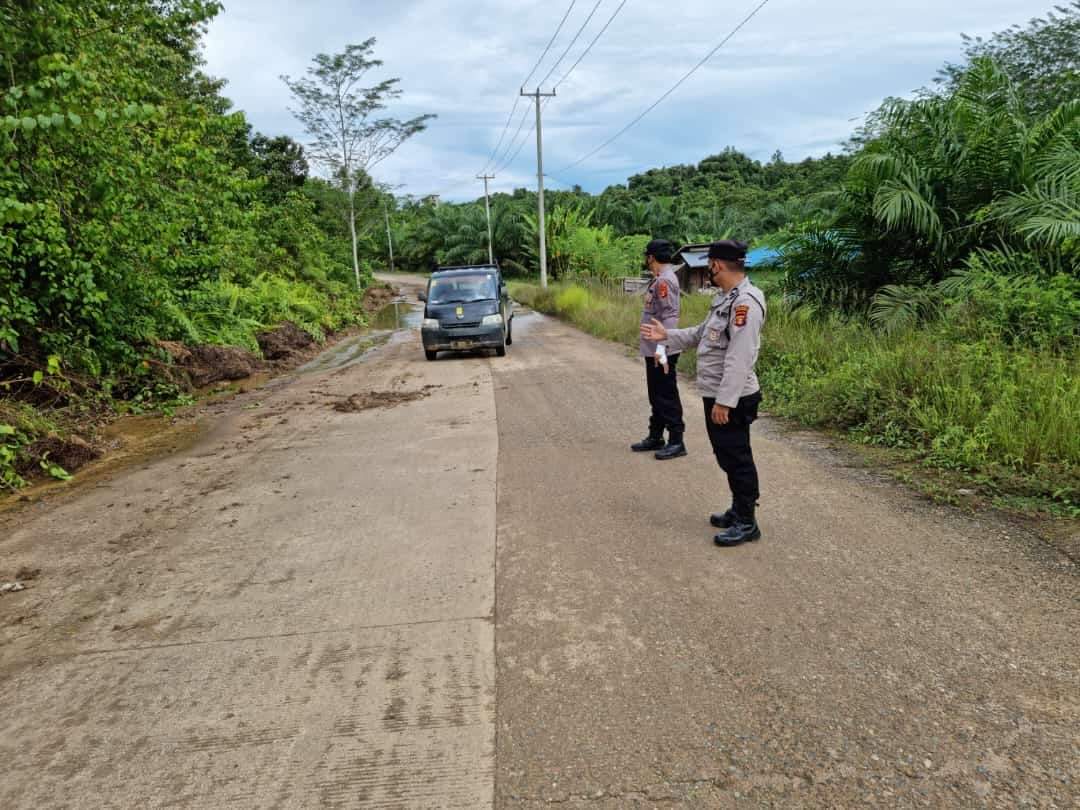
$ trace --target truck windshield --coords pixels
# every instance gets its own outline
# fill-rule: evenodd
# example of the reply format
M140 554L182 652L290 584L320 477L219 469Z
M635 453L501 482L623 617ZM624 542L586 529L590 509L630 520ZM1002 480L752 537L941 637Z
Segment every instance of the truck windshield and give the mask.
M495 287L495 277L490 274L475 274L432 279L429 291L428 301L432 304L464 303L485 300L491 300L497 297Z

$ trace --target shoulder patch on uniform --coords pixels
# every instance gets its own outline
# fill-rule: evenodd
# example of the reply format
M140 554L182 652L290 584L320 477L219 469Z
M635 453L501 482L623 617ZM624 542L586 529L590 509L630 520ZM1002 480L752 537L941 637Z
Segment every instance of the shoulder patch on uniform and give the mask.
M660 281L658 285L658 293L661 298L666 298L668 295L668 283L665 281Z
M741 304L734 307L734 325L737 327L741 327L745 325L747 321L749 310L749 305Z

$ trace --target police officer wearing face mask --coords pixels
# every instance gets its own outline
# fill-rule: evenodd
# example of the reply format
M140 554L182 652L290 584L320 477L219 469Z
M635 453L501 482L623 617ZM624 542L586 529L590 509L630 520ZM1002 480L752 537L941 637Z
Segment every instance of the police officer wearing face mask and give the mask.
M658 351L657 343L641 336L639 348L645 363L647 389L651 411L648 437L630 446L634 452L655 451L655 459L664 460L685 456L683 411L678 389L676 372L679 356L678 350L668 355L663 348ZM654 318L665 327L677 327L680 313L680 291L678 279L671 263L674 248L669 241L656 239L649 242L645 249L646 266L653 277L646 290L640 324L649 324ZM669 439L665 445L663 436L666 428Z
M719 546L733 546L761 538L755 514L759 491L758 475L750 444L750 425L756 418L762 397L754 368L760 345L760 333L766 317L765 294L750 282L745 270L746 243L729 240L711 243L708 254L711 283L721 290L714 298L708 318L700 325L685 329L668 328L656 319L641 326L642 337L666 344L668 352L677 352L694 345L698 350L698 386L702 394L708 433L717 461L727 476L733 499L731 509L710 517L711 525L724 530L713 538Z

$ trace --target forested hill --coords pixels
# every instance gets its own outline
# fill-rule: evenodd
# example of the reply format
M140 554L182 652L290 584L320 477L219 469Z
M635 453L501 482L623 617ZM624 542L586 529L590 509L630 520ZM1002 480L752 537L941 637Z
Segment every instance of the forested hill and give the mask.
M749 186L768 191L781 191L790 196L804 196L838 186L850 164L849 156L828 154L820 158L808 158L795 163L787 162L779 151L775 152L769 162L763 164L750 158L733 147L729 147L719 154L706 158L696 165L681 165L649 170L629 178L627 185L629 192L636 197L708 194L740 186Z
M847 154L833 154L788 163L778 151L764 164L731 147L696 164L650 169L594 195L562 183L546 191L549 255L554 273L573 270L590 273L626 272L640 263L641 238L655 236L686 244L728 236L757 241L780 241L792 230L824 221L834 208L836 195L853 158ZM423 270L433 262L454 264L485 260L488 236L483 201L438 205L431 198L405 201L394 220L395 238L404 265ZM511 273L535 270L536 193L522 188L510 194L501 193L492 195L493 239L496 254Z

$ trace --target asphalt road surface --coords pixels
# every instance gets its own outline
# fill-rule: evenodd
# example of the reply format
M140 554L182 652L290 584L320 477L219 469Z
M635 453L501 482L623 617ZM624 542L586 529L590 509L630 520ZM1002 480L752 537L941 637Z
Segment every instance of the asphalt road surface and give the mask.
M647 425L643 370L625 352L542 316L522 314L507 358L453 355L428 364L411 329L366 355L337 348L329 361L205 411L207 430L187 448L0 515L0 578L39 568L25 591L0 595L0 808L638 807L1075 807L1080 799L1080 593L1075 565L1014 526L930 505L828 449L825 442L762 420L754 429L762 478L762 542L736 549L713 548L706 516L728 502L719 471L707 450L700 401L684 382L690 456L662 464L627 450Z

